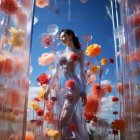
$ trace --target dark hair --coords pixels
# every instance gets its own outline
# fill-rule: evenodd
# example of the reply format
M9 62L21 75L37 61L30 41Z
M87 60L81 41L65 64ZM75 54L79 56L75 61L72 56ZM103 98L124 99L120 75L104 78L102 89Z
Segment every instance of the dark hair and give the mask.
M74 31L73 31L70 29L64 29L60 31L60 35L63 31L64 32L69 35L72 35L72 40L74 45L76 49L81 49L80 43L78 38L75 34Z

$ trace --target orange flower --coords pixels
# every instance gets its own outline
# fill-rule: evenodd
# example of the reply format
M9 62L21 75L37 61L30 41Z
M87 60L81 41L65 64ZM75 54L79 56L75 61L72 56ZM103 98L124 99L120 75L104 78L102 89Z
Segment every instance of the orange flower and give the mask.
M44 66L48 65L49 64L53 63L53 62L55 58L53 57L55 57L53 53L43 53L38 59L39 65Z
M43 8L49 5L49 0L36 0L36 6L40 8Z
M52 112L47 112L44 117L45 120L49 123L51 123L53 120L53 116Z
M35 140L35 138L32 132L26 131L25 138L25 140Z
M97 44L93 44L89 46L86 48L86 55L91 56L89 57L94 57L99 55L101 52L101 46Z
M51 137L56 138L60 136L60 132L59 131L48 128L46 128L45 135L46 136L47 136Z
M113 129L119 129L120 131L124 131L125 127L125 123L124 120L114 120L111 125Z
M92 71L95 75L97 73L100 67L99 66L91 65L90 66L91 73Z
M112 88L111 85L106 85L105 88L106 91L110 93L112 92Z
M100 62L102 66L103 65L106 65L108 61L108 59L106 58L102 58Z
M104 96L105 94L105 90L102 86L97 83L93 85L92 89L91 89L93 94L98 95Z
M18 5L16 0L1 0L1 10L8 14L8 15L12 15L16 13L18 9Z

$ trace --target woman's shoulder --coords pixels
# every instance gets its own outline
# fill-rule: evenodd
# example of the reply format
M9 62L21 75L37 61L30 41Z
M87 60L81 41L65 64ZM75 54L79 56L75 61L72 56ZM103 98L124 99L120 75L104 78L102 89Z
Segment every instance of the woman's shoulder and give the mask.
M84 50L80 49L78 49L77 52L80 56L83 56L84 54Z

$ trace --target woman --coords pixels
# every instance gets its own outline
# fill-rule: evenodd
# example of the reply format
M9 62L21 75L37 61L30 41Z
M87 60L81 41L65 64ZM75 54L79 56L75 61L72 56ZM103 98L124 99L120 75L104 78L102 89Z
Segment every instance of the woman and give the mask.
M81 50L79 41L75 34L72 30L68 29L67 29L60 31L60 39L63 44L67 47L63 52L64 53L58 53L58 57L57 58L58 62L57 69L57 77L59 80L58 88L56 97L58 102L57 108L60 108L59 121L58 120L59 125L59 129L62 137L62 140L72 140L70 139L77 140L88 140L86 128L86 124L84 120L85 119L81 119L83 114L84 114L82 110L81 109L86 103L87 98L86 95L85 77L83 65L84 57L84 52ZM79 65L80 71L80 75L77 74L78 70L75 68ZM44 96L47 96L48 92L44 93L47 94ZM83 102L81 104L80 100L81 101Z

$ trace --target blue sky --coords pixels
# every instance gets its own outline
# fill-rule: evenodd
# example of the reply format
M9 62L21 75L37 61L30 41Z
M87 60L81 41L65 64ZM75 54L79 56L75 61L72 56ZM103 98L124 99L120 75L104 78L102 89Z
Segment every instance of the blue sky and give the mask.
M38 57L43 53L44 53L51 50L47 49L46 49L41 46L40 39L41 34L46 33L47 33L47 27L52 24L56 24L59 28L59 30L67 28L74 30L77 35L78 36L81 43L83 44L82 49L85 49L86 44L85 43L81 37L85 34L91 34L93 38L89 43L90 44L94 43L99 44L102 46L102 52L100 56L101 59L101 57L114 58L114 48L113 43L112 26L112 22L108 14L107 13L106 6L110 7L109 0L87 0L87 2L83 3L82 4L80 0L51 0L50 5L44 8L41 8L35 7L35 11L34 15L38 20L36 24L34 24L33 31L32 43L31 58L31 66L34 68L30 77L31 82L31 86L37 86L36 78L42 73L47 71L48 67L46 65L45 67L38 65ZM111 80L113 82L113 77L115 72L114 70L114 66L110 65L108 74L105 76L103 76L103 80L107 75L107 79ZM55 48L58 50L66 47L63 46L59 46ZM56 7L59 12L59 14L55 13ZM96 58L92 60L96 62Z

